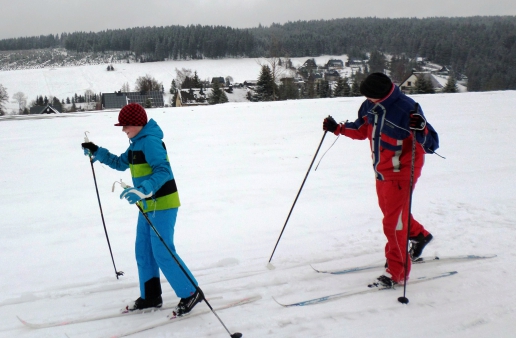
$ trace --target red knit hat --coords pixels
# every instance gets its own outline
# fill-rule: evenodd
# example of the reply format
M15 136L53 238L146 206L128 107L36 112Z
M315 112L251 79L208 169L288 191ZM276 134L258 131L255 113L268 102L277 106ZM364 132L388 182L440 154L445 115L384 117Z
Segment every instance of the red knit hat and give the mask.
M130 103L122 108L119 113L118 119L119 123L115 124L115 126L145 126L147 123L147 115L144 109L140 104L136 103Z

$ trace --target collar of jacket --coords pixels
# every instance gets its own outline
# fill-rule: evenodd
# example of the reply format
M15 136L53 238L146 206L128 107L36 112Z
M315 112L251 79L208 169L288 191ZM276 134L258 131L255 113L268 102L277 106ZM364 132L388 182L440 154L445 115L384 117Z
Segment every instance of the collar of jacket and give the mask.
M393 88L390 94L380 101L374 103L368 100L366 100L367 104L367 110L376 113L373 108L379 105L386 107L393 103L394 102L400 97L401 93L401 91L398 86L394 85L393 84Z
M163 139L164 134L163 133L163 132L156 122L152 119L151 118L148 122L141 130L136 136L131 139L130 140L131 144L147 136L154 136L160 138L158 139Z

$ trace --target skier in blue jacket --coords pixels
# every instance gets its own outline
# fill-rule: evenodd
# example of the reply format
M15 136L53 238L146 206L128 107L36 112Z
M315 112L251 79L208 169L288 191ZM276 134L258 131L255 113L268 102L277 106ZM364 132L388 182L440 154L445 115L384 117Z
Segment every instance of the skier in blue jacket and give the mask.
M174 228L180 203L175 179L169 161L163 138L163 131L153 119L147 120L147 115L143 107L135 102L123 107L119 113L117 126L122 126L122 131L126 133L129 139L129 148L119 156L112 154L106 149L98 146L91 142L82 143L85 154L93 156L93 161L97 160L116 170L123 171L130 169L134 188L125 188L119 198L125 198L130 204L138 203L146 213L151 215L153 224L165 242L191 279L196 285L192 284L154 232L140 212L138 217L135 249L140 285L140 296L129 310L139 310L147 308L158 308L162 306L162 294L159 271L160 269L172 287L180 301L174 313L179 316L186 314L198 303L204 299L201 291L197 288L197 282L190 271L178 255L173 244Z

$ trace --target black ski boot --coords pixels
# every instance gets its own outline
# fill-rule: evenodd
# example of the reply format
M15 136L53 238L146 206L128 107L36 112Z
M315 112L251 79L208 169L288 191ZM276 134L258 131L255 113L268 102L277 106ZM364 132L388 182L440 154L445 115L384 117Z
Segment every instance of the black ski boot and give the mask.
M162 298L163 297L159 296L158 297L150 299L143 299L140 297L136 300L132 308L128 309L130 311L141 310L151 308L161 308L162 304Z
M204 296L200 289L197 289L195 293L191 296L187 298L182 298L176 307L176 308L173 312L173 316L177 316L179 317L187 314L193 309L196 304L203 301L204 300Z
M412 237L408 239L411 241L411 247L409 252L410 256L413 261L419 258L421 255L425 247L433 238L433 236L429 233L426 237L422 234L424 233L419 233L416 237Z
M391 279L391 278L384 275L381 275L372 283L367 286L371 288L376 287L390 289L395 287L397 284L396 282Z

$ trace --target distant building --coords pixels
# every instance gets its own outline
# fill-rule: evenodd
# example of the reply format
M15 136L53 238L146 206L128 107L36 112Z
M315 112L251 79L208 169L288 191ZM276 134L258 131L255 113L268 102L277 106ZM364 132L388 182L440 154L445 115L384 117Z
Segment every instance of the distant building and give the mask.
M30 108L30 114L57 114L62 113L62 108L63 107L59 106L45 105L47 106L34 106Z
M338 59L331 59L327 62L326 67L329 70L338 69L342 69L344 68L344 64L342 60Z
M431 83L433 88L434 88L435 92L441 92L444 86L436 79L434 75L429 72L413 72L410 76L401 83L399 87L405 93L411 93L416 87L416 82L419 78L423 78L423 77Z
M364 65L364 61L360 59L356 58L350 58L346 64L347 67L351 67L356 68Z
M315 59L311 58L312 59L307 59L304 64L303 64L301 68L305 70L310 71L317 70L318 68L317 63L316 65Z
M327 81L337 81L340 79L340 75L338 71L334 70L331 70L324 73L324 79Z
M204 90L203 89L199 89L195 88L197 89L188 89L180 90L179 92L180 96L181 106L189 106L208 105L207 96ZM176 106L177 108L177 104L176 102ZM178 97L179 99L179 94Z
M225 81L224 77L213 77L211 83L213 84L217 82L220 84L225 85Z
M163 94L159 91L137 92L123 92L119 91L114 93L103 93L101 101L103 109L119 109L126 105L130 103L137 103L144 107L146 106L146 102L150 101L152 107L163 107L164 103Z
M253 87L257 85L257 80L247 80L243 82L244 86L249 87Z

